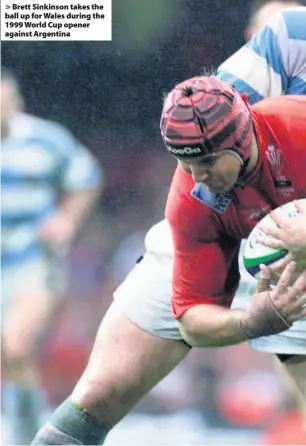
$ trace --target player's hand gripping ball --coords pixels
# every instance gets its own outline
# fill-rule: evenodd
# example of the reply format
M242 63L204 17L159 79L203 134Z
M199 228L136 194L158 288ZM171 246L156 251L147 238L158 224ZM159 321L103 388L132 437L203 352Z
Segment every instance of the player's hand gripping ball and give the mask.
M280 263L280 261L288 256L288 249L279 249L265 246L260 242L260 238L264 238L268 236L261 230L262 227L269 228L277 227L277 224L273 220L269 214L268 214L257 224L250 234L247 240L244 251L243 259L246 270L254 277L258 279L260 270L260 264L264 264L272 268ZM300 214L293 201L276 209L274 212L284 218L288 219L297 217ZM306 269L306 253L304 258L297 259L297 266L292 279L292 284L302 271ZM284 268L285 267L281 267L273 270L272 279L271 283L276 284ZM306 207L306 199L301 199L297 202L304 207ZM306 247L306 239L304 242Z

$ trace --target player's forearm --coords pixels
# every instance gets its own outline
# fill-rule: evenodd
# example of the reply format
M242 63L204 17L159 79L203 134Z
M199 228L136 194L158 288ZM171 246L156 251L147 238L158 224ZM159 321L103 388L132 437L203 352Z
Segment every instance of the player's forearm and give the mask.
M89 190L84 190L73 193L68 194L64 196L58 210L59 212L64 214L73 223L77 226L81 224L91 209L101 193L96 189L87 189Z
M214 305L197 305L186 312L179 320L180 330L185 341L190 345L196 347L223 347L238 344L247 340L245 335L242 331L239 323L243 310L232 310Z

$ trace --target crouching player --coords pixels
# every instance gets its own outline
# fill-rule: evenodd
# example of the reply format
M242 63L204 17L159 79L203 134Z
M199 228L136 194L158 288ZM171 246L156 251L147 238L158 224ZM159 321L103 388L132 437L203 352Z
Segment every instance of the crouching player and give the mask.
M292 322L303 316L302 304L305 297L302 293L306 280L304 272L291 292L287 288L294 265L288 265L278 286L271 294L268 290L268 279L263 277L258 294L247 311L233 311L219 305L224 298L229 306L238 280L238 273L235 261L240 238L247 235L255 221L248 222L242 217L240 233L232 237L226 235L223 248L227 251L227 261L232 257L232 273L226 281L225 293L219 291L220 279L218 275L211 297L207 281L210 277L201 270L201 294L199 286L199 301L192 312L199 308L199 335L203 326L202 313L219 312L217 316L208 320L215 323L215 327L208 324L205 338L195 340L196 328L185 323L189 310L182 315L177 312L184 309L189 298L181 293L181 309L179 303L177 277L180 266L177 262L178 248L175 249L174 293L173 304L177 319L173 318L171 308L173 258L174 252L168 221L161 222L148 233L146 241L147 250L146 254L115 293L115 301L111 306L100 327L88 366L72 394L57 410L35 438L32 444L102 444L109 430L125 416L145 394L177 365L191 350L187 343L209 345L229 345L243 341L250 337L286 330ZM288 91L292 94L306 92L306 84L299 77L306 65L296 63L291 66L282 62L290 61L291 51L305 57L302 38L292 42L289 34L284 33L284 20L288 32L294 27L295 33L305 34L304 23L300 18L304 11L287 15L281 14L248 44L244 57L249 56L244 65L251 64L257 69L246 70L238 83L234 72L231 82L235 80L236 88L249 93L251 103L265 96L281 94ZM190 196L190 191L195 186L194 179L178 167L170 194L167 212L174 232L178 231L173 213L182 196L190 200L191 212L194 206L199 206L199 215L205 214L207 206L197 198ZM250 150L250 124L244 142L245 150L240 153L233 151L224 153L215 146L217 157L230 157L232 169L232 182L241 168L240 156L244 162L254 149ZM261 158L259 166L265 166L265 173L268 168L265 158L266 129L265 110L251 111L258 132ZM188 253L182 251L182 257L188 261L184 274L196 274L198 262L203 261L201 257L189 265L199 241L195 237L190 244ZM305 100L294 105L290 97L290 107L297 115L298 121L305 113ZM294 127L292 135L289 131L280 147L287 143L289 148L297 137ZM232 331L219 328L232 317L237 323ZM170 203L173 196L181 176L182 190L176 202ZM221 252L208 260L218 268L218 260L225 267ZM269 208L277 207L280 199L274 190L273 198L269 199ZM274 303L279 299L278 313L265 304L270 297ZM282 36L282 54L275 44L276 36ZM217 84L216 95L221 99L227 97ZM183 224L187 224L189 213L183 212L181 217ZM242 115L246 115L248 107L240 102ZM235 254L231 254L230 239L236 245ZM299 166L305 159L305 152L300 151ZM229 102L236 97L230 89L228 95ZM278 123L274 122L269 128L269 136ZM215 211L213 220L220 221L220 214ZM261 192L255 188L253 198L259 197ZM233 190L242 193L245 189L235 186ZM229 114L234 112L229 104L225 105ZM212 249L218 247L216 241L208 246ZM295 194L301 197L302 189L297 188ZM194 289L189 302L195 303ZM261 274L268 276L269 270L264 269ZM188 276L186 292L192 278ZM224 280L227 273L220 267ZM269 188L273 186L273 178L270 177ZM183 190L188 184L191 188L188 192ZM231 76L231 69L222 72ZM262 167L255 167L257 176ZM270 66L277 63L275 70ZM256 71L258 79L252 75ZM248 168L253 167L254 159ZM199 231L202 224L199 218ZM212 337L214 328L216 337Z

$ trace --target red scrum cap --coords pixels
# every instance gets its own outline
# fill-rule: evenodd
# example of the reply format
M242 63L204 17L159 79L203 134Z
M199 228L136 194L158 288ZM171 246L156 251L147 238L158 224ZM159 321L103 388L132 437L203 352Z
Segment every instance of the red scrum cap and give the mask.
M199 76L187 80L177 85L168 95L165 101L162 113L160 127L162 137L168 151L179 158L193 158L198 156L209 155L224 150L234 151L244 165L248 160L250 155L252 136L252 119L246 104L237 91L231 86L215 77Z

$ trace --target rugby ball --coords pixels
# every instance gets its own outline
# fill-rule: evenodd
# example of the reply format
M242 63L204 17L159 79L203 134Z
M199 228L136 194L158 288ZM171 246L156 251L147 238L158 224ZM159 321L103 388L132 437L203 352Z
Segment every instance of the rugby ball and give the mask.
M258 236L266 236L259 228L258 225L263 225L267 227L277 226L268 214L257 224L250 234L246 242L243 255L243 259L244 265L249 274L256 278L259 278L260 264L264 264L268 266L272 265L277 261L283 258L287 254L287 250L279 250L263 246L258 240ZM299 212L296 208L293 202L286 203L288 204L283 205L276 209L276 212L287 218L293 218L299 215ZM301 271L306 268L306 259L298 263L293 279L293 282ZM282 271L273 274L272 283L276 283ZM300 199L298 202L306 207L306 199Z

